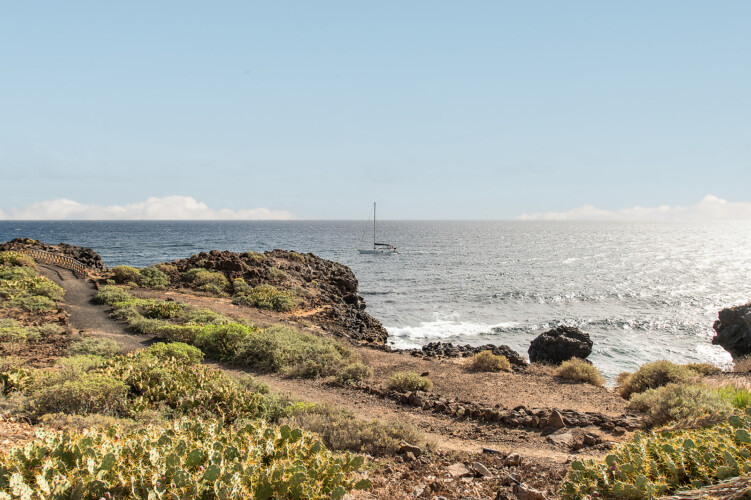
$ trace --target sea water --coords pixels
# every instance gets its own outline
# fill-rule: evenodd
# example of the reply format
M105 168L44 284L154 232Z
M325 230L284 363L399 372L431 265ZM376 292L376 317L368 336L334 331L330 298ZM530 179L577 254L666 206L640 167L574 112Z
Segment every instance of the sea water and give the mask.
M693 223L553 222L379 221L379 240L397 245L399 255L360 255L356 248L372 243L370 230L361 222L343 221L164 222L156 221L0 221L0 242L25 236L49 243L63 242L94 248L109 266L124 264L140 267L184 257L206 250L263 251L278 248L312 253L351 266L360 282L360 292L367 302L367 311L382 322L389 332L389 343L397 347L417 347L436 340L475 344L505 343L526 356L530 341L546 330L562 324L576 326L591 335L595 348L589 359L611 378L620 371L631 370L645 362L663 358L682 363L697 361L728 365L731 357L721 348L711 345L712 325L720 308L751 301L751 222Z

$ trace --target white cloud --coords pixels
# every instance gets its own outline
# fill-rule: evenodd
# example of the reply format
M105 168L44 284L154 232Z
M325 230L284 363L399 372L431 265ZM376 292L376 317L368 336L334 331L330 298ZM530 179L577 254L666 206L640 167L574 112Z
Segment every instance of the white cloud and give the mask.
M586 205L564 212L557 212L526 214L519 216L517 220L639 220L670 221L715 220L751 220L751 202L730 202L712 195L707 195L699 203L687 207L678 205L674 206L643 207L639 206L613 211L599 209L591 205Z
M84 204L68 199L58 199L34 203L18 209L13 207L8 214L0 209L0 219L15 220L177 220L282 220L295 218L292 214L286 211L261 208L235 210L225 209L213 209L191 197L179 196L168 196L166 197L150 197L146 201L123 205L111 205L105 206Z

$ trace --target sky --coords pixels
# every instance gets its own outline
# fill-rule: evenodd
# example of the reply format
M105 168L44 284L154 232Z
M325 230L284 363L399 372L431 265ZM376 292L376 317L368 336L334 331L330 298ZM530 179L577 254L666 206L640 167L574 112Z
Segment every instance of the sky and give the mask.
M44 2L3 2L0 33L0 219L100 218L215 219L366 219L374 200L383 219L751 218L751 193L747 179L751 164L751 1L467 1L404 1Z

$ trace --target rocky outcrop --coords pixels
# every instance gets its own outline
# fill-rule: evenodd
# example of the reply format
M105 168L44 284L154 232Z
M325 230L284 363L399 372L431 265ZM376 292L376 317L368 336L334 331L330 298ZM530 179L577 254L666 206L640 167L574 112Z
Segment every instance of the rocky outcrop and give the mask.
M361 341L384 343L387 337L387 332L380 322L365 312L366 305L364 299L358 295L359 283L351 269L345 265L318 257L313 254L303 254L281 250L268 251L262 254L253 252L241 254L233 252L212 250L194 255L187 259L181 259L169 263L174 269L172 278L174 283L180 286L189 286L179 281L180 274L190 269L202 268L223 273L230 283L241 277L249 286L272 285L280 289L294 292L304 310L316 312L306 315L306 319L332 334Z
M722 346L735 359L751 355L751 302L747 304L723 309L719 313L719 318L713 325L716 334L712 339L712 344Z
M20 238L17 238L0 245L0 251L19 250L25 248L30 248L70 257L79 262L89 269L101 271L106 271L107 267L104 263L101 258L93 249L61 243L57 245L46 244L36 240Z
M538 362L558 364L575 357L582 359L588 357L592 350L593 343L588 334L581 331L575 327L559 326L558 328L545 332L533 340L528 350L530 362Z
M470 357L480 352L486 351L490 351L494 354L504 356L508 359L510 363L516 367L524 367L528 364L525 359L507 345L495 345L489 344L481 346L472 346L468 344L462 345L455 345L450 342L431 342L419 349L409 349L404 351L414 356L436 358L445 358Z

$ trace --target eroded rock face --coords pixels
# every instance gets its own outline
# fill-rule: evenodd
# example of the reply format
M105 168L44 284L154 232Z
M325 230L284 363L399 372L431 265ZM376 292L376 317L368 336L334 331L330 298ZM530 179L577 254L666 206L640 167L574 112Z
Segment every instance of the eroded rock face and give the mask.
M415 356L440 358L469 357L484 351L491 351L493 354L505 356L513 366L522 367L527 365L526 360L515 351L506 345L495 345L489 344L481 346L472 346L468 344L462 345L455 345L450 342L431 342L419 349L410 349L406 351Z
M36 240L17 238L0 245L0 251L18 250L25 248L30 248L67 256L72 258L81 263L88 268L102 271L106 271L107 267L104 263L99 255L92 249L84 247L69 245L65 243L61 243L57 245L46 244Z
M593 343L588 334L581 331L575 327L559 326L558 328L551 330L540 335L533 340L528 351L530 362L538 362L558 364L575 357L582 359L588 357L592 350Z
M713 328L717 334L712 339L712 344L722 346L735 359L751 355L751 302L747 304L723 309L719 313L719 319L714 323Z
M330 333L362 341L384 343L388 334L380 322L365 312L366 305L364 299L358 295L359 283L351 269L342 264L321 258L311 253L305 254L281 250L268 251L262 254L249 252L244 254L214 250L171 262L175 275L171 277L175 282L179 281L179 274L194 268L202 268L223 273L230 282L240 277L251 287L269 284L284 290L295 290L307 310L318 311L305 317Z

